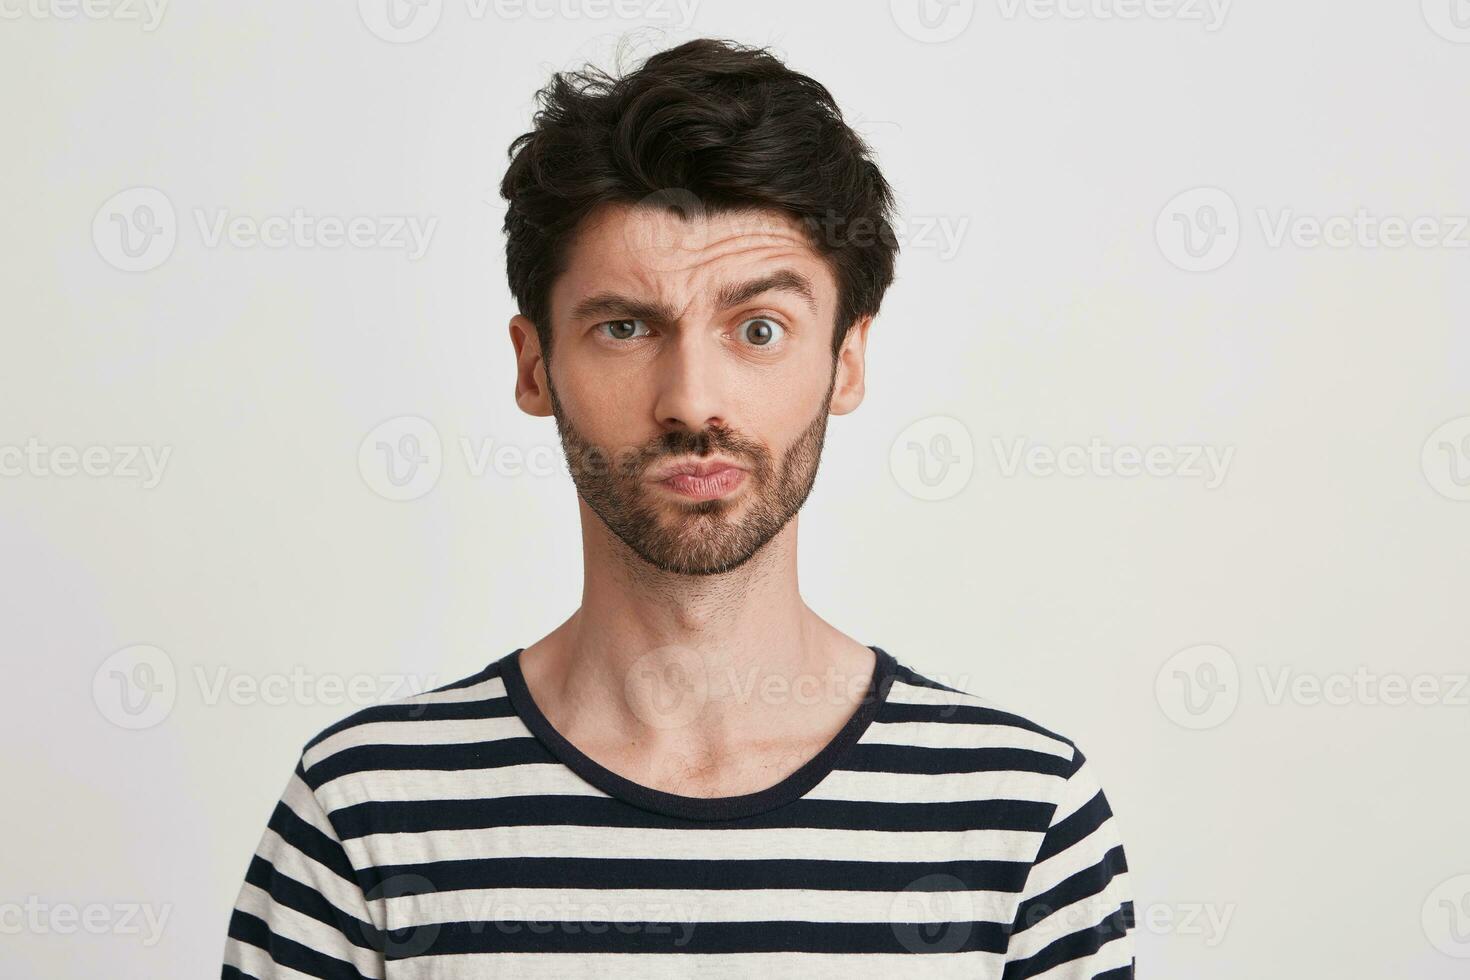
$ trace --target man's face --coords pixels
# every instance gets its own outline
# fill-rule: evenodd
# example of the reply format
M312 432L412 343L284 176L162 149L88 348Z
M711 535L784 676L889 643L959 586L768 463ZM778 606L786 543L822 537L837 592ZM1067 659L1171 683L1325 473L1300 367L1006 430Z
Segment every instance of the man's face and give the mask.
M852 410L851 354L834 363L831 350L837 301L835 280L796 222L778 212L684 216L657 208L609 204L584 219L551 295L552 349L545 387L579 495L613 533L647 562L664 571L694 575L720 574L744 563L782 529L802 506L815 480L829 411ZM856 399L861 397L861 347L867 324L858 336ZM668 476L684 462L714 472ZM832 406L840 368L843 406Z

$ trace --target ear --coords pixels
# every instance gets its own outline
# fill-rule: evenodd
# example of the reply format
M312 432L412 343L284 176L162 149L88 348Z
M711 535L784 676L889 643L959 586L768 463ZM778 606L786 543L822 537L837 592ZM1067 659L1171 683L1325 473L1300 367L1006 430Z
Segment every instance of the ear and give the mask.
M847 414L855 410L864 398L865 351L868 331L872 321L872 315L857 319L848 331L838 355L833 393L829 413L833 415Z
M539 338L533 322L523 315L517 314L509 321L509 329L517 364L515 391L515 399L520 408L528 414L541 417L553 416L546 373L546 363L542 356Z

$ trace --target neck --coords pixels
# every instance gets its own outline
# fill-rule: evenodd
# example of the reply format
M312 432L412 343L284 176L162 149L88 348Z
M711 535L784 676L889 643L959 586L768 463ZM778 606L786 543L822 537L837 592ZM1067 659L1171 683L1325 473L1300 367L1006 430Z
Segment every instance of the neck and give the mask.
M718 759L763 746L820 746L843 726L865 694L875 660L871 650L835 629L806 605L798 589L796 517L744 564L722 575L694 576L663 572L639 558L579 500L583 526L584 582L581 607L553 632L523 652L521 662L528 686L554 727L589 754Z

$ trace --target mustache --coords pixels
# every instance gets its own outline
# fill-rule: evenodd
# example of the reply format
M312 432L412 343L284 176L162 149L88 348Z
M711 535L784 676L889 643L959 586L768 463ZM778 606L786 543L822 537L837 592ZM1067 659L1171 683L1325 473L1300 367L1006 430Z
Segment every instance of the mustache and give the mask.
M701 457L719 453L746 464L757 474L768 466L767 454L760 444L744 439L725 426L710 426L697 432L680 429L667 431L643 446L631 446L614 449L583 443L569 463L586 473L598 475L614 474L626 478L640 477L663 460L674 457L691 456Z
M702 457L718 454L727 456L737 461L750 464L754 470L766 465L768 454L761 444L745 439L727 427L715 425L696 432L685 430L671 430L659 436L642 454L643 469L647 468L669 457L693 456Z
M683 430L672 430L661 435L655 442L649 454L654 456L687 455L705 456L717 451L723 451L732 455L745 449L744 440L737 439L729 429L710 427L698 432L690 432Z

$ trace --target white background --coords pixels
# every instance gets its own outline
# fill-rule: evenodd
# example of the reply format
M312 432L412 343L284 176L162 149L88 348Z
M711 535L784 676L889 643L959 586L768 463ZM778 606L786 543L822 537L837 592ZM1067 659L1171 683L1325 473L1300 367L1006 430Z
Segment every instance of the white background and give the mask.
M0 972L7 976L217 976L229 910L259 835L305 739L361 704L448 682L546 633L576 606L581 555L570 479L471 466L464 447L559 456L553 423L516 410L497 182L549 71L612 61L616 38L631 34L624 63L698 34L764 44L830 87L902 199L900 270L870 337L868 401L832 422L818 486L802 514L802 591L824 618L919 670L1010 706L1073 738L1098 765L1133 867L1142 975L1169 978L1451 978L1470 972L1469 746L1470 742L1470 273L1470 9L1461 1L1241 3L1213 11L1200 0L932 3L926 29L913 4L703 0L686 24L674 3L429 2L408 41L388 30L381 2L214 4L72 8L63 0L0 0L0 303L0 576L5 804L0 811ZM1021 448L1131 447L1183 465L1194 446L1230 460L1221 474L1124 475L1094 462L1070 473L1008 463ZM363 246L211 240L214 220L292 215L366 220L391 241ZM392 419L426 419L441 448L404 501L373 454L414 430ZM173 249L125 256L117 219L174 231ZM394 215L435 224L421 258L391 243ZM1423 220L1420 244L1387 245L1372 223ZM1313 245L1312 221L1348 235ZM168 917L152 942L142 913ZM168 451L159 480L141 460Z

